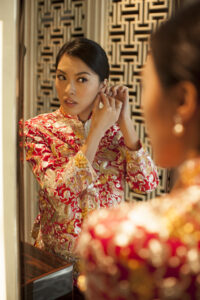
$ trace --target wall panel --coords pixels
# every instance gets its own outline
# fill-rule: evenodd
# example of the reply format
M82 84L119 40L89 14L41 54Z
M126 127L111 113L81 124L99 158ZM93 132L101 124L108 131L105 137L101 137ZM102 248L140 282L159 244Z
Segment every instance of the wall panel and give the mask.
M141 105L141 72L146 59L149 48L149 36L157 27L171 15L173 14L178 6L178 1L170 0L108 0L108 30L106 46L106 50L108 54L111 67L110 80L113 84L124 84L129 87L130 94L131 116L134 121L136 130L141 140L151 154L153 155L145 128ZM135 199L140 200L144 200L165 193L168 188L169 173L167 170L159 168L160 184L156 191L147 195L141 195L131 192L127 186L126 191L126 196L127 200L131 200Z

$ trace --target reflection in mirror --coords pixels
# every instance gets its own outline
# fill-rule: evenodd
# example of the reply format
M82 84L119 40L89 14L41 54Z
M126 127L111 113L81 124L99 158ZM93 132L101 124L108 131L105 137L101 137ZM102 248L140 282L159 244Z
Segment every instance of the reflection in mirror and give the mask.
M142 1L114 1L88 1L63 0L57 1L36 1L26 2L25 13L25 45L26 49L24 79L24 120L30 120L25 127L26 160L30 163L24 163L24 194L22 223L23 233L21 239L24 243L23 254L32 256L32 264L40 265L44 252L69 263L74 262L74 245L84 219L91 210L104 206L106 207L116 205L125 197L126 201L146 200L169 191L170 181L169 170L158 168L158 175L160 180L157 188L157 176L152 159L153 155L145 128L141 106L141 72L147 56L149 34L177 9L179 1L156 1L152 0ZM76 55L71 48L71 54L61 56L56 70L55 66L56 56L63 44L75 38L86 37L99 43L106 52L110 66L109 87L120 85L128 87L121 89L105 89L107 76L100 77L99 66L95 67L97 57L92 58L92 47L89 53ZM96 120L90 116L93 107L89 100L95 99L101 88L107 96L101 95L100 100L104 105L103 109L96 108ZM115 113L105 118L102 111L106 106L115 107ZM133 168L135 158L145 166L145 173L141 167ZM124 103L128 98L129 93L130 112ZM117 97L123 103L113 104L112 100ZM36 250L25 243L34 244L39 252L35 254ZM138 139L146 147L147 153L142 149ZM107 130L117 119L119 124ZM87 107L82 106L83 101L89 101ZM105 57L101 64L102 68L106 63ZM150 161L150 169L144 164ZM104 55L103 51L96 46L98 51ZM126 172L127 183L123 183ZM42 117L32 118L45 113ZM66 264L67 271L71 267ZM63 102L62 109L58 109ZM32 280L32 291L34 284Z

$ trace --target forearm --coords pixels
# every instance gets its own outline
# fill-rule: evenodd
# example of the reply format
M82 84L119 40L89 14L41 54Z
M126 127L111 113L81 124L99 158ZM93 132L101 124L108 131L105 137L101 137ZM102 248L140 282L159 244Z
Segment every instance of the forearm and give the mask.
M94 159L96 153L101 139L103 137L103 133L100 132L96 130L91 130L86 140L84 145L83 145L81 149L82 153L86 156L89 162L92 163Z
M146 151L142 148L135 130L131 119L127 118L122 122L120 122L120 128L122 132L125 144L128 149L126 151L126 165L127 177L126 179L132 189L136 191L145 192L150 191L155 189L158 183L158 177L157 170L151 158Z
M130 150L135 151L139 150L140 146L139 141L139 139L135 130L133 124L132 120L129 118L122 120L119 125L120 125L120 129L123 135L125 144Z

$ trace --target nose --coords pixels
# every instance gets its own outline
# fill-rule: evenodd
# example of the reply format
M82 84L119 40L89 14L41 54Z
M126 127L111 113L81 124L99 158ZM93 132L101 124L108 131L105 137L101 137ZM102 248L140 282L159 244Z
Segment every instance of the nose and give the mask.
M65 93L69 95L74 95L75 93L75 86L73 82L71 81L72 82L67 82L65 89Z

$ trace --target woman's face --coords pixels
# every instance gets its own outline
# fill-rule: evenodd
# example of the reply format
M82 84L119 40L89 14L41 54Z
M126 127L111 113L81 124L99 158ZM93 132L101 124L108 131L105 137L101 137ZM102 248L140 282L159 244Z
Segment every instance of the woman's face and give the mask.
M175 136L173 134L174 118L176 111L175 91L171 90L166 92L162 87L155 68L154 63L152 56L149 56L143 74L143 89L142 102L144 109L144 113L147 129L151 142L154 154L154 158L157 164L162 167L172 167L177 166L182 158L181 154L183 151L182 147L181 138L180 140Z
M103 83L100 83L99 76L95 73L79 58L67 55L63 55L60 60L56 72L56 88L59 100L62 107L67 114L74 115L78 115L82 121L87 120L87 119L92 110L94 101L98 93L103 86Z

